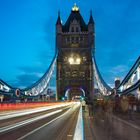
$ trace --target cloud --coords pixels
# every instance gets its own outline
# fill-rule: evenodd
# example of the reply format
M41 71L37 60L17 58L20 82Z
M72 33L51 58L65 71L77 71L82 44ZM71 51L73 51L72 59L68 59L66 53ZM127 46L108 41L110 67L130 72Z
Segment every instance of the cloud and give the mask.
M12 86L21 88L26 87L31 85L41 78L44 73L42 66L41 65L39 66L22 66L18 67L19 73L16 77L14 81L13 79L10 83L12 84Z
M119 65L114 67L109 71L114 75L116 75L121 73L125 73L128 69L129 68L125 65Z
M114 84L107 84L112 88L114 88Z
M38 66L22 66L18 68L22 73L36 73L44 71L41 69L43 68L41 68Z
M13 82L13 84L15 87L24 88L22 87L27 87L33 84L37 81L39 80L42 75L42 73L24 73L22 74L17 76L15 82Z
M18 67L18 68L20 72L20 73L21 74L17 75L16 80L11 84L15 87L24 88L30 86L39 80L45 73L49 67L51 63L52 59L51 60L52 56L49 60L46 60L46 52L45 50L42 54L41 52L38 58L40 60L36 61L36 63L34 65L30 66L22 66ZM55 75L53 72L52 79L50 82L51 86L55 86Z

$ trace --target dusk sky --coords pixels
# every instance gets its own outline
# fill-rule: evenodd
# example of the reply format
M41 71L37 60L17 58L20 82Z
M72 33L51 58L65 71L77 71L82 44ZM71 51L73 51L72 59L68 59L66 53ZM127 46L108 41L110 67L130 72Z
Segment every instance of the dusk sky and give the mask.
M123 78L128 72L140 54L140 0L50 0L0 0L0 78L15 87L25 87L30 85L40 78L45 72L49 66L54 55L55 45L55 25L57 18L58 14L58 10L60 10L60 13L63 24L64 24L70 13L72 7L75 2L80 10L80 12L84 19L86 23L88 22L91 9L95 23L95 31L96 35L95 42L96 51L95 54L97 63L100 71L105 81L109 84L114 84L114 77L119 77Z

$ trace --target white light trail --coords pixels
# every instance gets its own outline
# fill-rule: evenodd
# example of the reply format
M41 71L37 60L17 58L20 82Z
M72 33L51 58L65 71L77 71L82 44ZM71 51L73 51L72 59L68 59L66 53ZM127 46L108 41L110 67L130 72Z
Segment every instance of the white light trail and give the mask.
M59 110L52 112L44 115L29 119L28 119L24 121L19 122L11 125L0 128L0 133L13 129L27 124L37 121L42 119L53 115L58 113L62 112L62 110Z
M32 109L24 110L20 111L22 110L18 111L11 111L8 113L4 112L6 113L0 114L0 120L5 120L5 119L17 117L30 114L39 112L43 111L47 111L48 110L57 108L62 107L63 107L73 104L71 103L64 103L64 104L49 106L43 107Z

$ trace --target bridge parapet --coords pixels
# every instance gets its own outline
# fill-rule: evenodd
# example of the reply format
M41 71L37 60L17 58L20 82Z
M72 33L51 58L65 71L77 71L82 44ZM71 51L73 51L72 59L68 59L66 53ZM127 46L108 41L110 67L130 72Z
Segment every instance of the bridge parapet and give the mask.
M140 86L140 56L139 56L135 63L130 70L126 76L120 84L117 89L120 94L122 93L127 94L134 91L138 92L137 91Z

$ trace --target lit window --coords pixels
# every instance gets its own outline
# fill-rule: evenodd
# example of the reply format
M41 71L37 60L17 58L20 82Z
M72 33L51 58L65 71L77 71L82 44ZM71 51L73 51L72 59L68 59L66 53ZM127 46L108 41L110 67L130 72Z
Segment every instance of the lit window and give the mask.
M71 56L68 60L70 64L73 64L74 62L74 60Z
M83 61L86 61L87 60L85 56L83 57Z
M77 64L80 64L81 60L80 58L77 58L76 61Z
M69 61L70 65L75 65L73 64L78 65L81 63L81 59L79 57L75 58L71 57L68 59L68 63Z

